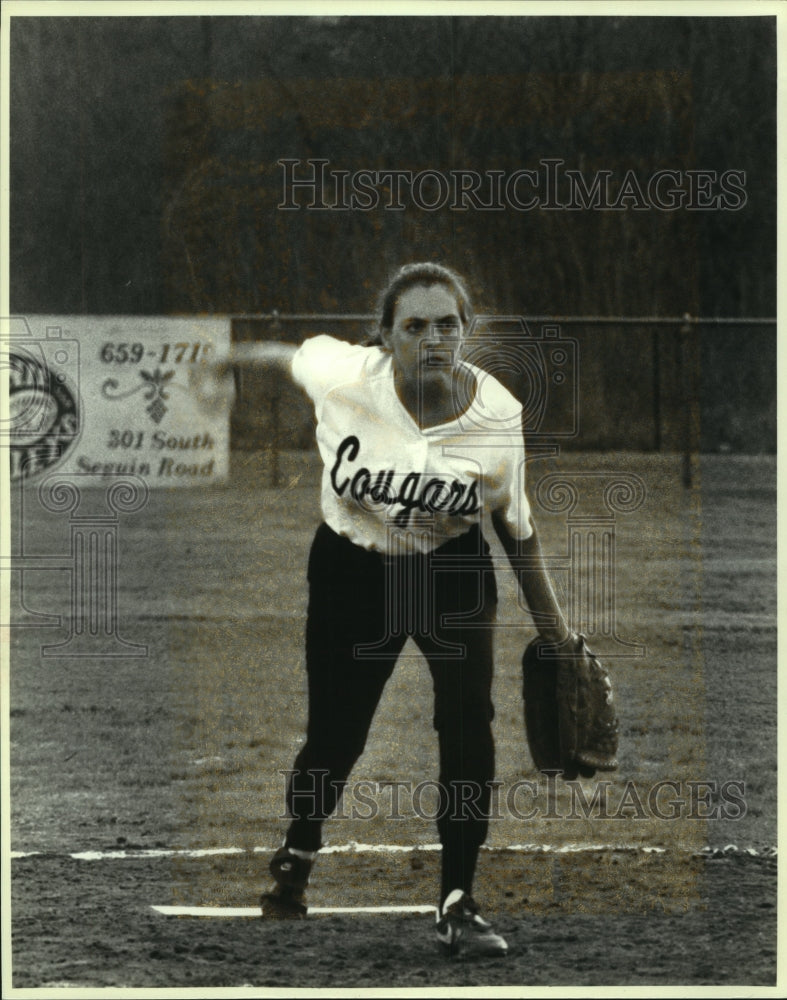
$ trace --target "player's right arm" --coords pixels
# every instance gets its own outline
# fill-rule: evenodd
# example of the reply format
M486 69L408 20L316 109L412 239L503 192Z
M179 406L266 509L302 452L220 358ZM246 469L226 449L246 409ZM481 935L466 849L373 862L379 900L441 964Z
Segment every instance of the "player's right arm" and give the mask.
M202 406L209 409L232 405L236 394L236 387L233 372L237 368L276 371L287 377L292 377L292 360L298 349L297 345L273 341L250 341L231 344L227 351L208 356L205 364L190 366L189 373L190 382Z
M226 352L209 358L205 366L194 366L194 379L199 382L197 392L207 400L217 401L234 397L233 370L253 369L278 373L290 378L305 391L312 401L318 414L326 393L334 386L357 376L369 351L367 347L351 344L326 335L317 335L306 339L302 345L273 341L244 341L231 344Z
M228 353L223 357L217 359L218 366L226 368L233 366L239 366L264 369L274 368L280 370L283 374L291 375L292 367L292 360L299 347L295 344L273 341L246 341L232 344Z

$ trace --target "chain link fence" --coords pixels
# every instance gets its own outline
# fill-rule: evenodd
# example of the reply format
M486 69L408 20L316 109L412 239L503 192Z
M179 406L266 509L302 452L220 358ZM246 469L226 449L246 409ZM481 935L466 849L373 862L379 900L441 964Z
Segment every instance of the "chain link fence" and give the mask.
M487 360L498 336L504 336L507 345L493 365L493 373L525 404L535 394L544 401L550 424L559 429L554 439L564 450L681 452L684 456L683 475L687 486L691 481L691 458L703 452L776 453L776 319L759 317L694 317L687 314L674 317L568 316L477 317L477 327L470 331L470 344L487 337ZM314 421L310 405L296 386L270 372L238 372L238 394L232 417L232 448L239 450L269 452L271 481L278 484L278 457L280 450L313 448ZM376 317L370 314L281 314L238 315L232 318L232 341L281 340L297 343L323 332L357 343L375 331ZM559 387L551 358L558 343L565 361ZM525 361L535 350L540 363L517 363L517 351ZM540 428L539 439L549 439L550 426Z

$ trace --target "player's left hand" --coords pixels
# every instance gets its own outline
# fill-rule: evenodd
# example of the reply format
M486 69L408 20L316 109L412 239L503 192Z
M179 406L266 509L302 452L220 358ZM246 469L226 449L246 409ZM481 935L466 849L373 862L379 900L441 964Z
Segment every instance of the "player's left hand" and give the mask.
M619 767L617 757L619 726L609 673L588 647L584 636L580 634L561 645L553 645L538 637L528 645L522 661L525 723L529 747L536 767L542 771L562 771L564 779L572 780L578 776L591 777L598 771L613 771Z

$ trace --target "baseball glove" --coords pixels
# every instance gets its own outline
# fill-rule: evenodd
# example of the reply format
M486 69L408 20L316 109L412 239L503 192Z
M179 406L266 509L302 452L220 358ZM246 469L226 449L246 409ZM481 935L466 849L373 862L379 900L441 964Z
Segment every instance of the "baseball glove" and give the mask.
M612 771L618 768L617 753L619 727L609 674L589 648L583 635L574 635L570 643L560 647L537 638L527 646L522 660L525 724L530 753L539 771L562 771L565 780L573 780L578 776L593 777L596 771Z

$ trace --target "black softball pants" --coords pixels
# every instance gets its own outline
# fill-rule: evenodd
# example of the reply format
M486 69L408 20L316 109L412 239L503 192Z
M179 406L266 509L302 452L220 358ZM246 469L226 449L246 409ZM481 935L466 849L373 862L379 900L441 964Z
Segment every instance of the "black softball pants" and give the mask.
M306 635L306 661L308 680L308 723L305 743L297 757L288 784L287 806L292 820L285 839L288 846L316 852L321 844L321 823L334 811L348 776L364 748L371 722L386 682L409 635L427 659L434 688L434 725L438 733L440 806L436 823L442 848L441 902L456 887L470 893L479 849L486 836L494 766L491 689L493 670L492 630L497 604L497 590L488 546L478 527L423 556L386 556L360 548L324 524L316 532L309 559L309 599Z

